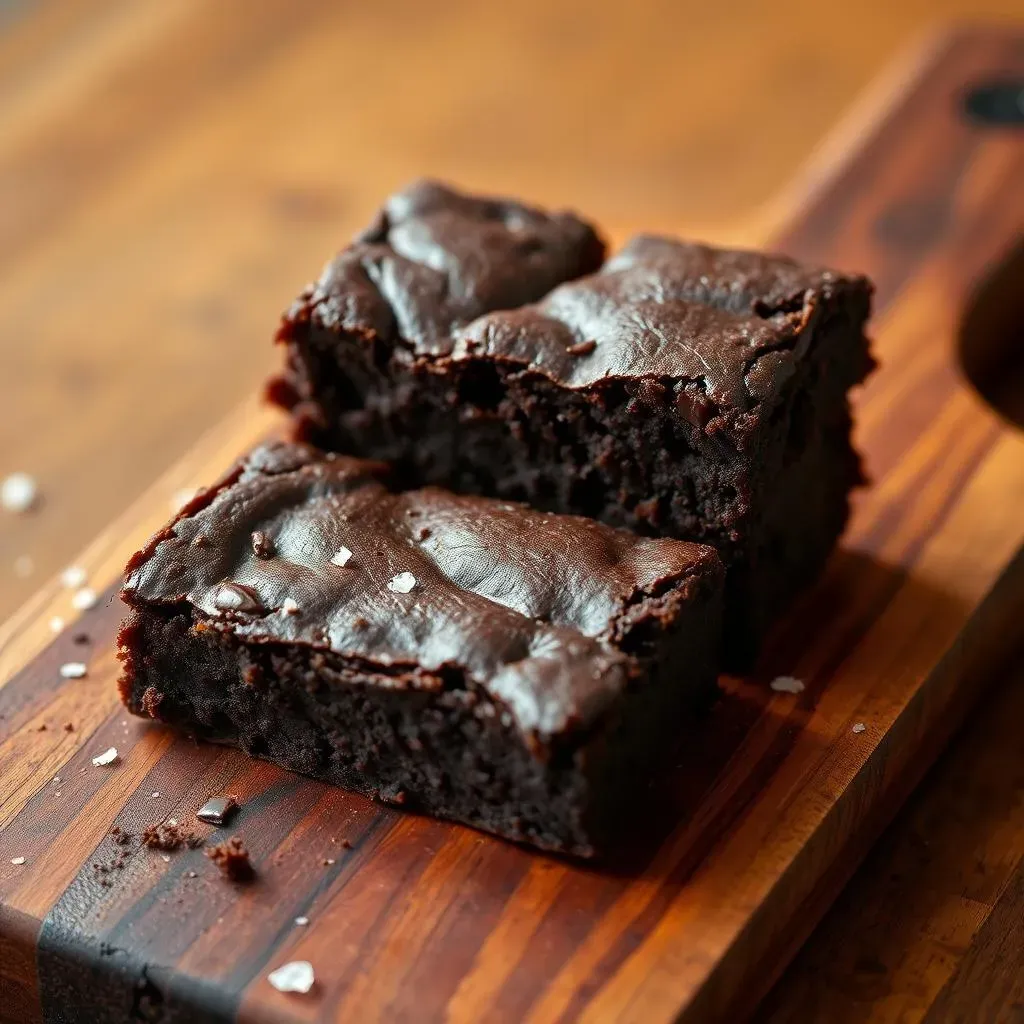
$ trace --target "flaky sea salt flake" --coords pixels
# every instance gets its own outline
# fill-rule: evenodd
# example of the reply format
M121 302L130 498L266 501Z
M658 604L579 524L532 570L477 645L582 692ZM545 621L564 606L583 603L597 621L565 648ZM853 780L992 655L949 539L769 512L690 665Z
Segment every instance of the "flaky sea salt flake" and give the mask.
M272 972L268 975L268 981L277 990L281 992L306 994L311 990L315 981L315 977L312 965L307 961L294 961L285 964Z
M28 512L36 502L38 497L38 487L34 478L24 472L15 472L6 477L0 485L0 502L5 510L17 513Z
M60 577L62 585L68 589L78 589L84 585L87 579L87 574L85 570L79 566L73 565L63 570Z
M197 489L193 488L183 488L177 490L172 494L169 502L171 512L176 513L186 506L198 493Z
M295 925L300 926L305 926L309 924L309 918L305 916L299 916L294 919Z
M416 585L416 579L414 575L407 570L396 575L388 582L387 586L390 591L401 594L408 594Z
M116 747L110 747L101 754L92 759L92 764L97 767L101 766L105 766L113 764L119 760L119 754Z
M346 566L353 555L352 551L343 545L339 548L337 552L331 559L331 563L337 566L342 567Z
M797 694L802 693L805 689L805 684L800 680L791 676L779 676L771 681L770 687L773 691L782 693Z
M76 590L72 597L71 602L73 608L79 611L84 611L93 608L98 602L98 596L94 590L84 586L83 588Z
M858 722L852 726L852 732L855 734L860 734L866 731L866 725L862 722Z
M16 866L20 866L26 864L26 858L23 856L19 856L17 857L11 858L11 864Z
M62 665L59 670L62 678L69 679L79 679L86 676L88 670L86 664L79 662L69 662Z

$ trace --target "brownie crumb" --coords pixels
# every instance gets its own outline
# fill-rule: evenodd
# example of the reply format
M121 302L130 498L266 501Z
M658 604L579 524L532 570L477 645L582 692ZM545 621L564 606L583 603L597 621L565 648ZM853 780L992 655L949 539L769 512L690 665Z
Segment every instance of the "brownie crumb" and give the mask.
M87 645L92 642L91 637L88 633L82 632L78 632L73 637L73 643L80 645Z
M37 732L42 732L47 731L47 726L45 723L41 723L37 728Z
M148 848L161 851L173 851L185 846L193 849L202 844L203 840L176 822L168 821L147 826L142 835L142 844Z
M158 708L163 699L163 695L153 686L148 686L143 693L140 702L140 706L143 712L149 717L155 719L158 717Z
M346 849L352 849L352 844L350 840L346 838L343 838L340 843L341 846Z
M235 836L206 850L206 856L210 858L225 877L232 881L242 882L251 880L255 873L251 863L249 853L239 836Z
M75 725L69 721L64 723L63 727L64 731L70 733L75 731Z
M93 873L102 887L111 887L112 883L109 877L113 872L122 870L128 862L129 851L122 849L106 862L95 862L91 865Z
M111 830L110 834L116 844L120 846L124 846L129 845L134 838L134 833L124 830L117 826Z

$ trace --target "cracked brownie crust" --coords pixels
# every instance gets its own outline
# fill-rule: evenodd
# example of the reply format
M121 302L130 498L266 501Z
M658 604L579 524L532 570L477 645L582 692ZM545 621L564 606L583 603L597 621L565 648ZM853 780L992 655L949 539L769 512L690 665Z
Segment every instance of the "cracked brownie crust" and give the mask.
M678 735L681 715L713 694L720 629L722 568L712 549L680 541L642 538L598 523L435 489L392 490L384 465L318 453L302 444L260 448L216 487L197 498L129 564L123 595L131 610L120 636L123 698L130 709L393 803L455 819L548 848L587 855L604 845L611 822Z
M271 387L272 397L291 410L298 436L336 450L393 461L404 480L528 502L537 508L588 515L616 525L715 545L728 568L726 663L733 668L748 664L768 623L792 595L818 573L846 523L849 491L862 480L853 446L847 393L873 366L864 332L872 289L865 277L803 267L785 258L641 235L592 274L579 263L541 296L519 303L487 290L489 309L477 311L436 296L465 295L468 281L490 274L489 258L466 260L447 242L435 248L412 205L401 197L390 204L410 214L404 223L424 244L402 250L447 283L397 290L379 273L368 286L374 300L339 279L336 261L285 318L278 336L288 351L286 374ZM524 253L502 248L504 274ZM337 260L366 259L358 243ZM438 203L477 202L439 191Z

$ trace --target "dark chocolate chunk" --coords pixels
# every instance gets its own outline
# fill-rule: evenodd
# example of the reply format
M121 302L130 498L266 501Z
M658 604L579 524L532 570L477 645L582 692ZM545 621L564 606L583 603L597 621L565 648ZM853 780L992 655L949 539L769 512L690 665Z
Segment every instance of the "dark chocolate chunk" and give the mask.
M228 795L210 797L196 813L196 817L204 821L219 827L228 823L238 808L238 804L234 797Z

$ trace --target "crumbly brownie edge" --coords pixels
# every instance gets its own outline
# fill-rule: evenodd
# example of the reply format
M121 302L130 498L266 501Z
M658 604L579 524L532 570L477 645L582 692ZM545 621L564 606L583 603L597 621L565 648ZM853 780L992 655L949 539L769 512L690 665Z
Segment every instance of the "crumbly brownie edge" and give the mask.
M187 606L144 606L132 609L119 637L122 699L135 714L146 713L144 694L156 691L161 700L149 703L159 719L201 738L230 744L296 771L332 782L388 803L463 822L507 838L586 858L612 844L638 785L643 785L679 739L682 716L693 706L706 705L713 694L721 620L720 569L690 577L667 594L631 606L625 643L642 666L629 690L592 731L540 753L530 748L501 707L481 689L454 677L440 678L437 691L385 689L349 669L341 658L301 645L245 644L207 623Z

